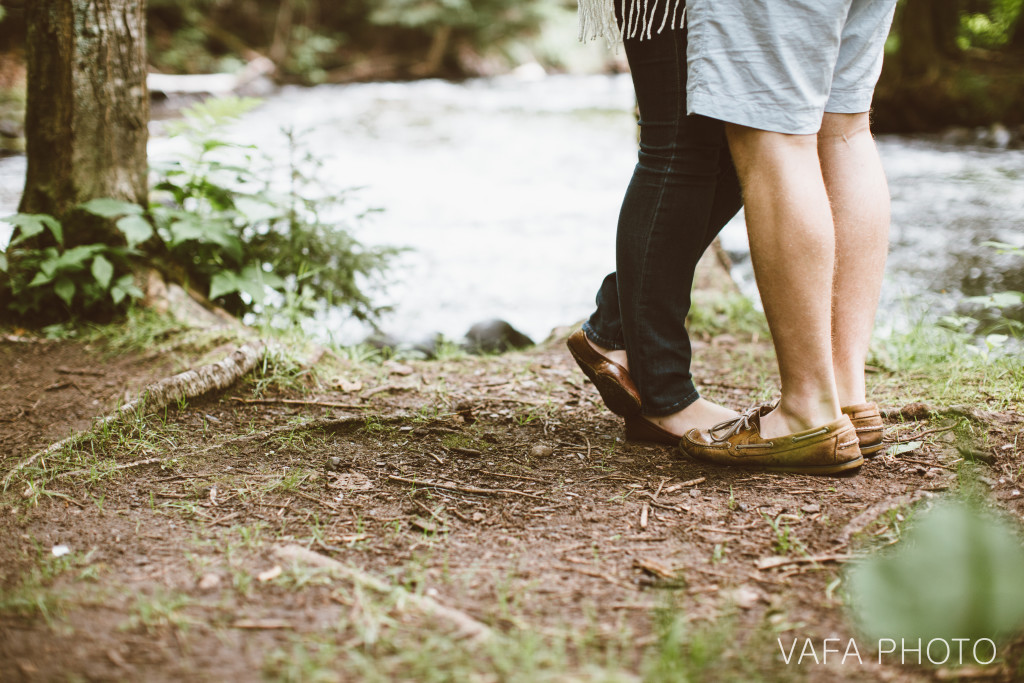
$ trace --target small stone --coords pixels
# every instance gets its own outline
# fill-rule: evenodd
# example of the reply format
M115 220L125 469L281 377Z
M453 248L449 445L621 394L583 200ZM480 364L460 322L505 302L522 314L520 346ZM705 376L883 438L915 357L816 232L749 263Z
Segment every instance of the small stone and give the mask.
M805 513L812 514L820 512L821 507L817 504L808 504L801 507L800 510Z
M221 577L215 573L207 573L202 577L198 583L198 589L205 591L212 590L218 587L221 582Z
M71 553L71 550L69 546L64 544L54 545L51 551L54 557L62 557L67 555Z
M733 593L733 598L737 606L745 610L753 608L761 599L761 594L754 588L748 585L740 585Z
M472 516L472 520L475 522L482 522L485 517L484 513L478 512L474 512Z
M552 456L554 452L553 448L549 446L541 444L536 444L531 448L530 455L535 458L546 458Z
M257 579L261 582L267 582L280 576L283 572L281 566L277 565L272 568L258 574Z
M692 498L696 498L699 497L700 493L699 489L695 488L694 488L690 490L689 494Z

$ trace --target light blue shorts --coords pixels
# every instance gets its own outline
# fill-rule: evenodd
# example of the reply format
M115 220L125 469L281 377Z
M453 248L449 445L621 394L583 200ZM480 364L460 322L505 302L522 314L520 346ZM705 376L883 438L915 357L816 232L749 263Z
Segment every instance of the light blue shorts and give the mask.
M884 46L897 0L688 0L687 5L688 44L687 112L755 128L789 134L813 134L819 130L823 113L860 113L869 111L874 87L881 71Z

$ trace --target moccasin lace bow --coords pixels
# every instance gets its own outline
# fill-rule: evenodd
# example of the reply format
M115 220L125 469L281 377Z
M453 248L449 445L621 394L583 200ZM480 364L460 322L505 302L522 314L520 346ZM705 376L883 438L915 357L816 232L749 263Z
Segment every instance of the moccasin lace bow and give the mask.
M752 428L752 418L760 413L762 406L756 405L744 411L736 417L717 424L710 428L708 433L713 443L722 443L742 431L749 430Z

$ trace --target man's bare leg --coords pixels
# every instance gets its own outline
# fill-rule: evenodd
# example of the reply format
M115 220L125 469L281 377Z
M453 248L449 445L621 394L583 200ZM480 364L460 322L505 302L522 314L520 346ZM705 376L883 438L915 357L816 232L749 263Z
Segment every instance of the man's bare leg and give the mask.
M785 135L727 123L730 147L743 189L750 246L755 275L776 350L781 378L782 398L776 410L761 419L761 435L766 438L798 432L828 423L841 416L833 365L832 342L832 296L835 261L835 234L829 201L819 162L815 135Z
M707 429L719 423L736 416L736 412L700 397L699 399L682 410L665 416L649 416L645 418L670 433L681 436L691 429ZM588 338L588 342L598 353L629 370L626 350L606 349L596 344Z
M866 402L864 369L881 288L888 245L890 199L885 176L869 126L868 114L826 114L818 138L818 154L835 226L836 254L832 304L832 342L834 373L841 406L849 406Z

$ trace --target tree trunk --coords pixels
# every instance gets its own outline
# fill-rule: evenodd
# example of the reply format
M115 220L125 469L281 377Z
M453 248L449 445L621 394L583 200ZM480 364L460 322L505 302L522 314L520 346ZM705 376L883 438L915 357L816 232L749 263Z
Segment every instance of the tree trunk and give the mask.
M80 203L103 196L144 204L147 199L147 156L149 104L146 86L145 0L32 0L26 4L28 86L26 120L27 177L19 211L50 214L65 222L65 239L70 245L96 242L117 243L121 237L109 223L72 209Z
M874 129L878 132L920 132L940 129L947 126L979 126L999 122L1014 126L1024 120L1024 112L1019 105L1024 93L1024 68L1021 57L1008 51L998 60L979 57L960 49L956 42L962 12L967 5L965 0L904 0L898 10L893 30L898 38L898 49L886 55L884 68L875 93L873 108Z

